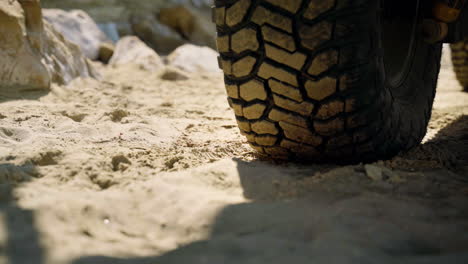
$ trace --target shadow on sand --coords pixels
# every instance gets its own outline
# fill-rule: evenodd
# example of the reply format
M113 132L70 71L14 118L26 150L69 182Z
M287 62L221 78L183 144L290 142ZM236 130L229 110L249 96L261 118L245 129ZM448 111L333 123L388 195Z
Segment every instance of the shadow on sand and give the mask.
M108 264L221 263L225 264L266 263L358 263L468 263L468 196L457 195L458 190L468 187L468 178L462 170L456 179L446 176L446 185L434 181L431 173L422 172L416 183L416 189L410 190L402 183L403 188L373 185L362 172L350 177L345 175L359 170L359 166L344 168L326 169L325 176L332 180L309 185L303 180L316 173L320 167L307 166L303 168L304 178L299 179L288 172L289 168L278 167L276 173L266 170L264 163L258 161L250 162L237 161L239 175L246 198L252 199L251 203L237 204L224 208L215 221L209 239L192 243L160 256L122 259L102 256L82 257L72 264ZM437 136L420 148L437 147L442 151L454 154L462 167L468 166L468 116L463 116L439 132ZM436 188L418 188L430 184L440 186ZM446 186L459 186L454 189ZM360 187L351 187L357 183ZM428 156L422 158L433 159Z
M3 250L7 259L7 263L12 264L41 264L45 263L45 254L40 242L40 235L37 230L35 223L34 211L21 208L16 202L14 191L15 187L21 186L21 183L31 179L30 175L36 174L34 165L29 165L17 166L13 164L6 163L0 164L0 217L5 226L3 227L7 232L7 238L5 246L0 243L0 254Z
M216 217L209 239L191 243L160 256L149 257L119 258L104 256L88 256L73 260L71 264L108 264L221 263L225 264L234 263L295 263L435 263L468 263L468 197L454 195L458 190L448 189L436 199L426 198L428 189L423 189L409 198L404 191L372 185L358 166L326 168L322 166L278 166L274 171L266 169L271 166L259 161L247 162L237 160L237 167L245 196L252 202L228 206ZM3 217L8 235L7 245L0 247L0 252L4 250L9 264L45 264L45 251L41 246L39 233L36 228L33 211L23 209L15 202L14 191L15 186L6 179L5 183L0 185L0 213ZM458 157L466 168L467 162L468 124L466 115L441 130L437 137L426 144L435 144ZM6 177L19 168L9 163L0 165L0 176ZM317 184L309 176L325 171L322 176L325 180ZM467 181L446 179L446 182L468 185ZM428 174L423 173L420 179L422 185L432 183L423 181Z
M9 89L4 87L0 87L3 90L0 90L0 103L4 103L9 101L26 100L36 100L42 97L47 95L50 91L40 90L29 90L19 89L15 88L15 89L11 88Z

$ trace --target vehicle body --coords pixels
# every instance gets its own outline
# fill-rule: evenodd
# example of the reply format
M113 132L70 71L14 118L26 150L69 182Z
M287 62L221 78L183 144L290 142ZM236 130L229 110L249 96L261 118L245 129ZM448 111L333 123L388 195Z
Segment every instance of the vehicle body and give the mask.
M468 34L468 10L463 7L465 1L439 0L435 1L415 0L215 0L214 21L217 25L219 58L220 66L224 71L228 100L235 113L241 131L253 147L261 153L276 158L298 160L345 162L369 161L388 158L403 150L407 150L420 143L426 132L428 122L430 118L440 64L442 43L463 43ZM468 87L468 57L463 44L453 44L454 63L457 74L463 85Z

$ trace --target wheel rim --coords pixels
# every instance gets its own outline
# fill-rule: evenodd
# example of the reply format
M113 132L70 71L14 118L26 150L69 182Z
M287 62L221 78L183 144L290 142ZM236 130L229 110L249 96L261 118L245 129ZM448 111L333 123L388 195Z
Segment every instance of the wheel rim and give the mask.
M406 80L411 69L416 47L418 23L420 16L420 0L384 0L384 14L382 23L383 31L382 37L384 52L384 63L386 83L392 87L399 87Z

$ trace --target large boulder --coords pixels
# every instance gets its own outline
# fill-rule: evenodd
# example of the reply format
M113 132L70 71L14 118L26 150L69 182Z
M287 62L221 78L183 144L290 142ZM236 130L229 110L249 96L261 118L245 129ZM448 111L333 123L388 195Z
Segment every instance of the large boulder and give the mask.
M88 14L81 10L73 10L68 12L60 9L44 9L43 12L45 20L47 21L68 40L79 46L81 50L89 59L96 60L99 55L99 48L102 42L111 42Z
M138 38L134 36L128 36L123 38L118 42L113 55L108 64L115 66L130 65L136 65L145 70L154 71L162 68L164 65L163 61L157 53Z
M190 41L191 43L202 46L207 46L212 48L216 47L214 34L216 32L214 24L210 20L195 9L182 5L171 7L163 8L159 11L158 20L162 23L176 31L184 38Z
M10 0L0 2L0 91L5 91L9 89L19 90L24 89L30 90L35 89L48 90L52 82L65 84L77 77L96 77L97 73L83 56L79 48L75 45L65 40L61 34L55 31L53 27L43 20L40 4L40 0Z
M141 14L145 13L150 14L157 14L160 9L177 5L183 5L200 11L209 19L210 8L213 3L213 0L42 0L43 7L48 8L57 8L66 10L79 9L86 11L97 23L105 23L112 22L116 23L124 21L129 21L129 17L136 13Z
M176 32L167 26L157 21L153 15L142 14L140 15L133 15L130 20L131 27L133 32L137 36L151 47L161 54L167 54L171 52L178 47L188 42L182 38L181 35Z
M217 61L218 53L212 49L207 47L202 47L190 44L186 44L178 48L174 51L167 57L168 65L182 70L188 72L220 72Z
M120 36L135 35L147 43L150 47L154 48L160 44L156 40L160 38L174 48L181 39L194 44L215 48L215 27L211 20L211 10L212 0L42 0L43 6L49 8L58 8L66 10L81 9L90 15L98 25L102 25L111 23L115 26ZM157 51L162 54L167 53L167 50L163 50L158 46ZM166 25L166 27L161 27L160 23ZM167 27L172 29L171 31L167 31ZM174 30L178 34L173 34ZM111 34L107 35L112 38ZM154 18L158 18L155 22ZM137 32L134 31L135 27Z

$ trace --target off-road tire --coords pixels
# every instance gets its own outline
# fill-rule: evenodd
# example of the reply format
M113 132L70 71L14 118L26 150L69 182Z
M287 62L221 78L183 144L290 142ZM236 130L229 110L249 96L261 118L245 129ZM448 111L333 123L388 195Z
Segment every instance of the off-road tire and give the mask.
M468 39L450 45L452 53L452 62L456 77L460 84L464 89L466 91L468 91Z
M441 44L429 45L422 40L422 36L416 38L417 49L406 80L395 88L387 83L384 65L381 22L382 14L382 2L375 0L215 0L213 19L217 26L217 45L220 53L219 62L224 72L228 100L235 113L239 128L253 148L266 155L283 159L346 162L367 161L390 157L402 150L406 150L420 143L425 134L432 107L440 64Z

